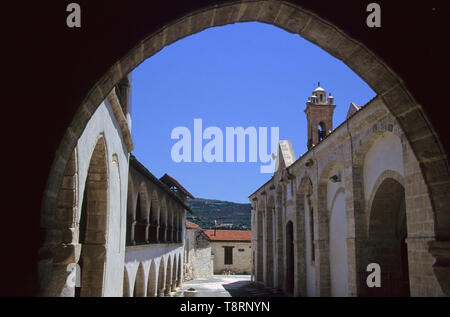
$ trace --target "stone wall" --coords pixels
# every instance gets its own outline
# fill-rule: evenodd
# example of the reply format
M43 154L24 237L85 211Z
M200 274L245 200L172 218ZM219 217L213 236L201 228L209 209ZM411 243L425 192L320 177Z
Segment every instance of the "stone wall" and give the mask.
M229 272L233 274L251 274L251 250L251 242L215 241L211 243L211 251L214 256L214 274L221 274ZM225 256L224 246L229 246L233 247L233 264L224 264Z
M213 274L213 264L211 260L211 246L209 241L204 234L201 234L201 229L186 229L186 234L184 250L185 255L184 270L184 279L189 280L208 277Z

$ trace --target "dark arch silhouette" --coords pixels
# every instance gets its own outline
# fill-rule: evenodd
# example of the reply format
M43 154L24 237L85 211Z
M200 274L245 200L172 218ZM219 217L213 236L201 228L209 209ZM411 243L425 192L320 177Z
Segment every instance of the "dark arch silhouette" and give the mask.
M386 178L376 190L370 211L367 264L372 263L376 263L380 265L381 269L381 288L363 288L365 296L400 296L404 297L410 295L409 284L408 254L405 240L407 236L405 201L405 193L404 188L398 181L391 178Z

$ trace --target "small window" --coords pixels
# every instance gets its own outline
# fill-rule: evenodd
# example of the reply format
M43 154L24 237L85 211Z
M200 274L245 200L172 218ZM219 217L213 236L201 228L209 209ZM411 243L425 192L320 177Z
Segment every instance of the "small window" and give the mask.
M246 250L242 249L238 249L239 252L244 252Z
M224 252L225 254L224 259L224 263L225 265L229 265L233 264L233 247L228 246L224 246Z

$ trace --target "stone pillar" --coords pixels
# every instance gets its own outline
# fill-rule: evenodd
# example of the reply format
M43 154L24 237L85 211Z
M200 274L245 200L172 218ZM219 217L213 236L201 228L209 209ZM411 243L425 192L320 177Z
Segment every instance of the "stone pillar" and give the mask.
M257 215L257 230L256 235L257 233L256 248L256 280L259 282L263 282L264 277L263 270L264 261L263 260L263 227L263 212L259 210L256 211Z
M300 192L295 194L295 213L294 236L294 262L295 266L294 275L294 296L306 296L306 253L305 220L305 197L307 193L307 189L306 187L308 183L304 183L304 179L300 183ZM288 186L285 190L290 190Z
M45 288L42 292L42 296L47 297L75 297L75 288L81 286L81 274L79 266L76 264L79 260L81 252L81 244L75 243L73 244L63 244L55 245L52 247L54 255L52 268L49 280Z
M136 219L133 219L132 223L131 224L130 241L131 245L136 245L135 237L136 223L137 225Z
M428 242L430 254L437 260L433 265L433 270L439 284L443 292L446 296L450 296L450 241L437 241L436 240Z
M147 222L147 223L145 227L145 243L148 244L150 243L150 223Z
M282 190L278 190L276 198L276 205L275 222L277 230L276 231L276 248L275 246L276 254L276 285L279 289L283 289L284 285L283 286L284 276L284 259L283 252L285 248L283 241L284 232L283 217L283 210L282 197L283 193Z
M273 249L274 251L273 240L273 209L270 207L266 208L265 225L265 231L264 229L265 235L264 239L265 245L265 262L266 260L265 267L265 284L270 287L274 287L274 254Z

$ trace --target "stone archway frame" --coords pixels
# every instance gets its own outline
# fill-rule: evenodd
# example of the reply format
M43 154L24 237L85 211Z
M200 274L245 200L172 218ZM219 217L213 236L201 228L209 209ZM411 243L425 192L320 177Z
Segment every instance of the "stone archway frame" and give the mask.
M370 127L366 129L362 135L358 137L359 141L352 143L353 147L352 160L352 171L351 176L353 199L353 211L354 225L352 229L354 229L354 241L353 245L355 256L350 269L355 272L356 279L350 286L351 295L359 296L362 292L360 283L356 281L361 280L360 272L365 272L366 268L363 264L367 255L366 241L368 229L367 202L365 197L364 172L364 165L367 154L370 150L380 139L386 133L391 133L398 137L402 145L402 155L405 156L407 145L407 141L403 132L396 119L389 116L388 114L384 114L380 119ZM376 99L380 98L379 95Z
M421 106L416 101L403 82L384 62L361 43L351 38L337 27L313 13L289 2L269 0L256 0L254 1L232 1L198 10L166 25L144 39L132 48L127 55L119 59L97 82L89 92L77 111L58 148L50 170L42 205L42 226L50 229L54 227L56 204L56 197L63 179L65 167L75 146L77 141L93 113L117 83L145 60L173 42L211 27L240 22L256 21L274 25L294 34L298 34L305 39L317 45L333 56L341 60L366 82L383 100L389 110L397 119L405 134L420 165L430 195L436 226L436 240L450 241L450 216L448 210L450 203L450 181L447 157L436 133ZM439 242L439 248L450 248L446 242ZM442 256L442 252L437 252L435 256Z

